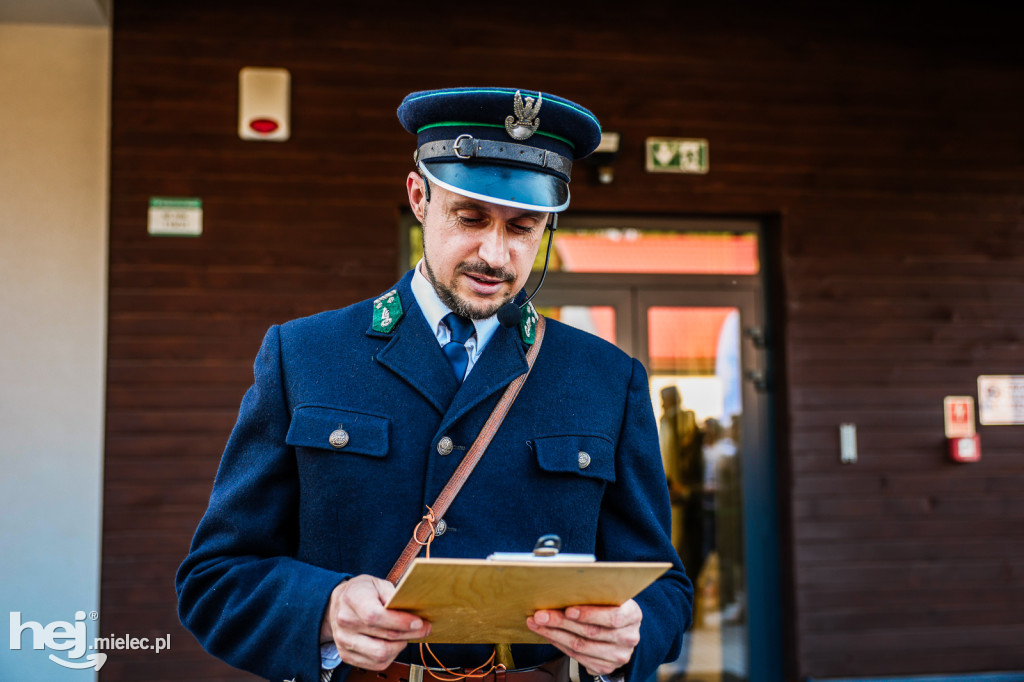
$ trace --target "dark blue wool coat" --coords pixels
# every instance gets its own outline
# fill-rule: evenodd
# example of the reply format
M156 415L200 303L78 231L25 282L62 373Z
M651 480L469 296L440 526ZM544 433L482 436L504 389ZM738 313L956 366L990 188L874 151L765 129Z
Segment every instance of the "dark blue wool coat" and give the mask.
M331 592L340 581L362 572L384 577L493 409L506 385L527 369L519 330L499 328L460 388L411 291L411 272L396 287L405 313L388 334L372 330L373 300L270 328L256 360L254 385L247 391L218 472L208 506L176 581L181 620L207 650L231 664L275 681L318 679L320 622ZM668 499L646 374L640 364L603 340L551 320L533 371L498 433L445 517L448 530L431 544L432 557L482 558L495 551L530 551L541 534L558 533L565 552L595 553L600 560L671 561L675 567L636 598L643 611L642 638L627 669L629 681L640 682L677 653L692 612L692 588L670 542ZM483 662L490 647L444 645L432 647L449 666ZM517 668L537 664L560 655L552 646L512 645ZM342 450L332 448L327 437L341 425L351 438ZM436 445L446 435L456 445L449 455L440 455ZM590 453L592 463L580 469L579 451ZM419 662L415 646L400 658Z

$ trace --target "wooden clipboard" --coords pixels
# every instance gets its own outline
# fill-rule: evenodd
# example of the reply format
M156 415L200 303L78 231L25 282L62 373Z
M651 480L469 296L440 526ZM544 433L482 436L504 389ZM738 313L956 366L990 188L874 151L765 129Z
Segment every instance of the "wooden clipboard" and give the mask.
M640 592L672 566L667 562L559 562L555 560L498 561L469 559L416 558L385 607L414 613L432 623L432 633L423 641L455 643L543 643L547 641L527 629L526 618L539 609L559 609L574 605L620 605Z

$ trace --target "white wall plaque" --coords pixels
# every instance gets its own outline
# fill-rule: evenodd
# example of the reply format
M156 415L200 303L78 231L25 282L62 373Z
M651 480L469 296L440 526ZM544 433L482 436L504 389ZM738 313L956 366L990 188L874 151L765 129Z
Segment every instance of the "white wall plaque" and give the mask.
M202 201L197 198L181 198L151 197L149 202L148 221L148 234L155 236L200 236L202 232Z
M995 425L1024 424L1024 376L994 375L984 375L978 377L979 419L982 425Z

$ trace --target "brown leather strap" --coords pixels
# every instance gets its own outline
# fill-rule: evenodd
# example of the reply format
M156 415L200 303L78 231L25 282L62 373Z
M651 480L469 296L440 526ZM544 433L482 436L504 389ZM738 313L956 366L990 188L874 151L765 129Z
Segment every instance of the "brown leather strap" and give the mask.
M508 386L479 433L472 445L431 507L433 518L438 520L442 518L500 427L508 411L529 375L541 347L545 328L545 320L543 316L538 316L534 342L526 356L528 367L526 372L518 377ZM397 584L405 572L409 564L418 554L420 550L427 542L433 530L430 523L424 523L422 519L414 529L412 537L387 576L388 581Z

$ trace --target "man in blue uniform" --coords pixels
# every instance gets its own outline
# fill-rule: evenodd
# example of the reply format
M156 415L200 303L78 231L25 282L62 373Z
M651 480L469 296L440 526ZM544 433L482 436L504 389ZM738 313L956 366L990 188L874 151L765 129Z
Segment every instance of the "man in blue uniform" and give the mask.
M177 578L180 617L207 650L230 663L272 680L410 680L423 673L418 650L408 642L427 636L432 625L411 614L384 608L395 587L385 578L416 526L447 482L509 384L527 371L526 353L535 341L537 314L522 292L546 229L568 204L571 161L593 152L601 136L597 118L579 105L553 95L498 88L460 88L410 94L397 112L405 129L417 135L416 170L406 178L410 206L423 225L424 258L391 289L374 299L270 328L255 362L255 375L224 454L208 507ZM673 567L639 595L618 607L579 606L536 612L526 625L550 644L510 646L515 668L488 676L497 682L548 682L561 660L569 674L641 682L676 655L692 609L692 589L670 541L668 500L645 369L637 362L595 337L550 320L535 364L494 439L442 519L433 519L432 557L482 558L496 551L530 551L540 535L558 534L565 552L596 554L600 561L672 561ZM450 644L432 647L445 666L469 669L486 662L494 646Z

